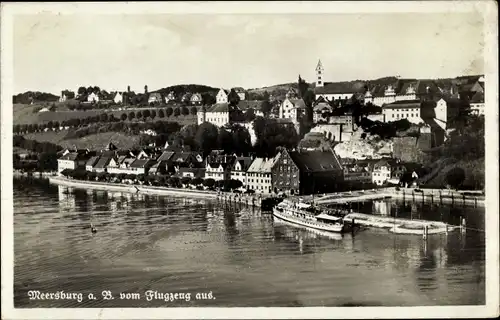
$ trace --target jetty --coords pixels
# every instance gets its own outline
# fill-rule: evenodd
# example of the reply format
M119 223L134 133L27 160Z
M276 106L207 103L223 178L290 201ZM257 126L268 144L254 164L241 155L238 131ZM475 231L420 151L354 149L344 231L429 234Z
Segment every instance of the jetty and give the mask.
M421 235L428 234L440 234L449 232L460 228L460 226L455 226L447 224L443 222L423 220L413 220L398 218L383 216L379 216L360 213L349 213L344 217L344 221L367 227L373 227L385 229L392 233L401 234L417 234Z
M430 189L396 188L384 188L368 190L361 190L319 195L315 196L314 201L318 205L337 204L342 204L389 199L393 199L405 202L410 201L415 202L419 202L444 205L443 204L470 206L476 207L485 205L485 197L480 191L458 191L452 190ZM312 196L302 197L311 200Z

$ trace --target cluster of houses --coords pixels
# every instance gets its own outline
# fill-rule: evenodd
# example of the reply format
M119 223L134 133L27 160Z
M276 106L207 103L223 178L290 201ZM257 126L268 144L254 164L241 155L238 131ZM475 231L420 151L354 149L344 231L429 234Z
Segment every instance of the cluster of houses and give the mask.
M274 157L265 158L232 154L226 154L220 150L215 150L205 157L200 152L175 149L170 147L162 148L147 147L140 150L119 150L111 143L102 151L78 150L63 150L58 160L58 173L62 174L65 169L80 170L97 173L144 175L172 175L180 178L185 177L219 180L239 180L242 184L242 190L251 190L261 194L283 193L288 194L305 194L331 192L340 190L350 183L372 183L378 185L389 183L398 184L404 173L413 169L393 159L357 161L339 158L330 147L310 149L299 148L291 150L280 148ZM414 178L418 178L416 171L412 171Z

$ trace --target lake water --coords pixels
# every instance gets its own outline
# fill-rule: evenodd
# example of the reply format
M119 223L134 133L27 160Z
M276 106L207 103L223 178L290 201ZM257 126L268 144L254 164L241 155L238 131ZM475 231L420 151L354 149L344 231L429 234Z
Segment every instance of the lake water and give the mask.
M479 305L485 303L485 267L484 208L458 207L380 202L361 205L359 210L381 214L450 221L457 224L464 216L470 229L465 235L455 232L446 235L431 235L426 241L416 235L395 235L383 230L368 230L332 238L273 221L271 214L239 205L228 206L213 200L205 200L74 189L49 184L47 180L21 178L14 180L14 290L15 308L44 307L172 307L201 306L224 307L335 306L396 306ZM29 290L45 292L83 293L83 300L29 300ZM148 289L162 293L185 293L174 301L166 298L147 301L145 293ZM140 299L120 299L120 293L140 293ZM110 291L115 299L104 300L101 291ZM92 234L89 227L92 222L98 233ZM93 293L97 299L87 299L89 293Z

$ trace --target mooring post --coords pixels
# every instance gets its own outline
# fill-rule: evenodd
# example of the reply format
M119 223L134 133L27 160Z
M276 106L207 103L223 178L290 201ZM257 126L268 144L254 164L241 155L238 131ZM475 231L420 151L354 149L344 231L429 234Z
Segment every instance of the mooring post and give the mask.
M351 232L353 236L355 232L354 228L355 230L355 219L353 216L351 224Z
M405 203L405 189L403 189L403 203Z
M433 205L433 197L434 199L433 193L431 193L431 205Z
M423 232L423 239L427 239L428 231L428 226L426 225L424 225Z
M442 193L443 192L439 191L440 203L441 206L443 204L442 199Z
M463 206L465 206L466 198L465 200L465 195L463 192L462 196L463 200Z
M451 193L452 207L454 204L454 197L453 193Z
M474 197L474 207L477 207L477 197Z
M413 189L412 191L412 197L413 203L415 200L415 193Z
M461 222L461 227L460 229L462 233L465 233L466 231L466 220L464 217Z

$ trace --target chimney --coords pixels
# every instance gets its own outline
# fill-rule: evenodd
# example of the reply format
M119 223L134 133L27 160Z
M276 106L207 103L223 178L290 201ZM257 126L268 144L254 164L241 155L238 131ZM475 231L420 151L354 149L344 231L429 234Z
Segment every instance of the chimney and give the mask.
M147 94L148 92L148 87L146 84L144 88L144 93Z
M127 92L130 93L130 85L128 85L127 88Z

